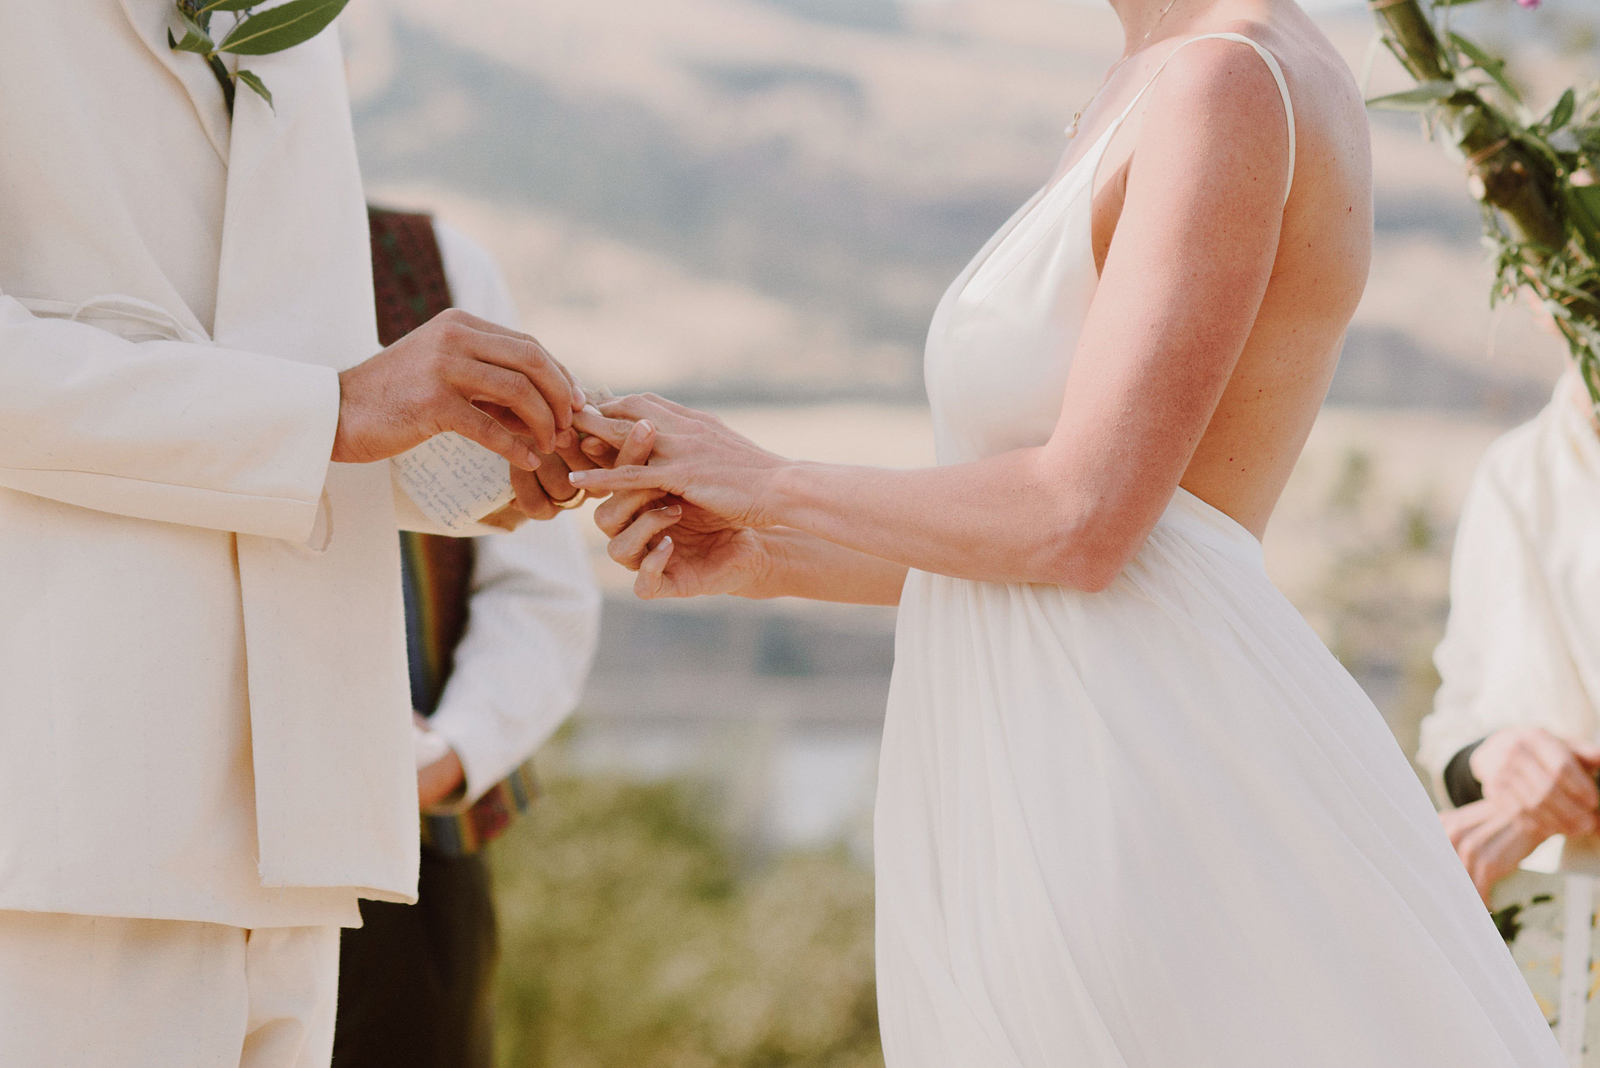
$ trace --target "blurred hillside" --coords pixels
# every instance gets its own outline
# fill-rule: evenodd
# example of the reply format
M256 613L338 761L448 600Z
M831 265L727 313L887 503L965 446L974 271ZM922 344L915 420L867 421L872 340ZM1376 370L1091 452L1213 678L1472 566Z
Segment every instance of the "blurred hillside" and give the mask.
M617 390L648 387L701 403L866 397L915 402L921 397L919 356L928 318L943 288L985 239L1049 173L1064 143L1061 128L1116 56L1121 39L1109 9L1038 0L896 3L892 0L478 0L372 0L352 7L346 25L363 163L376 194L393 202L434 206L489 244L509 267L526 321L580 372ZM1352 331L1332 402L1524 415L1540 404L1561 353L1522 310L1489 314L1475 208L1464 194L1459 171L1404 115L1375 117L1379 243L1369 296ZM1520 51L1518 67L1554 86L1584 64L1575 22L1545 17L1543 38L1487 3L1479 28ZM1326 29L1360 70L1373 32L1360 8L1322 15ZM1375 67L1374 92L1401 83L1386 54Z

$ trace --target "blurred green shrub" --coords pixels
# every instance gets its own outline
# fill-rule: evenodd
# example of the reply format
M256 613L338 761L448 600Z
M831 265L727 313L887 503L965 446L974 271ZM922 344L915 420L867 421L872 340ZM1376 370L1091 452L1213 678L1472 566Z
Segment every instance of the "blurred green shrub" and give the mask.
M706 800L686 781L653 784L566 776L547 783L547 794L492 852L502 924L499 1036L500 1068L878 1068L881 1064L873 974L872 877L843 852L790 854L750 866L711 816Z

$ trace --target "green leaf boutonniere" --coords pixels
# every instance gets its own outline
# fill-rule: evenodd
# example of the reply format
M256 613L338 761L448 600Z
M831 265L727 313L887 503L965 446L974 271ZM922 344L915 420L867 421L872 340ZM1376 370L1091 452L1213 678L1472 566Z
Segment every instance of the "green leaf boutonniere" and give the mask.
M237 80L272 105L272 95L259 76L242 68L232 75L220 57L222 53L244 56L274 54L310 40L327 27L346 5L349 0L291 0L257 13L254 9L262 6L265 0L176 0L176 13L184 35L180 38L169 28L168 39L171 49L198 54L208 65L220 85L229 115L233 114ZM220 42L213 39L211 27L213 15L218 12L238 13L239 19Z

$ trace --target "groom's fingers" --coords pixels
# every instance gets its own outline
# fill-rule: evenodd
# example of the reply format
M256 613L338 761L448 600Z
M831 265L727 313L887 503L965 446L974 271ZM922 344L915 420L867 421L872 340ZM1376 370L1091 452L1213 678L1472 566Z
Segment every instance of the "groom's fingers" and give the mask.
M548 452L554 447L557 428L546 400L524 376L497 365L469 360L459 362L446 373L446 380L459 396L478 405L513 433L531 437L540 450Z
M611 494L596 509L594 519L598 527L609 537L615 537L629 526L646 509L660 504L664 495L655 490L641 490Z
M564 430L571 425L575 392L563 369L533 339L469 330L464 336L464 349L475 365L488 369L497 368L522 378L533 389L520 391L525 395L508 401L494 395L488 398L505 404L535 427L547 420L553 421L555 430ZM539 397L537 407L523 399L533 392Z
M448 316L451 323L482 334L493 335L513 343L514 349L502 348L496 351L512 354L515 364L511 369L528 375L555 407L556 423L563 428L570 425L570 415L586 403L585 392L575 376L533 336L490 321L458 309L451 309L441 315ZM566 397L562 398L560 385L566 385ZM499 359L489 361L506 365Z
M541 463L527 441L513 434L493 418L478 408L458 398L447 406L441 420L442 429L455 432L475 442L505 458L515 467L525 471L534 471Z
M554 518L559 512L540 477L542 472L527 472L512 470L511 480L517 510L526 518L542 521Z
M664 531L678 522L683 514L681 506L672 505L646 511L608 544L607 552L614 561L631 570L637 570L641 565L641 561L650 550L651 543Z
M572 488L568 476L572 469L559 454L541 456L541 465L534 474L543 489L546 496L553 502L562 502L570 500L578 491Z

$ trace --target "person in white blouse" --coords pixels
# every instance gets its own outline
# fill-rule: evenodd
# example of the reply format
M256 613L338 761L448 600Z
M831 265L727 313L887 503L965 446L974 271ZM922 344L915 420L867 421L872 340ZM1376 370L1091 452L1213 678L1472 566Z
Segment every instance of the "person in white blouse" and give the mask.
M1518 868L1600 874L1600 714L1600 443L1587 394L1575 374L1568 373L1541 414L1491 444L1472 484L1459 526L1451 570L1451 605L1446 634L1434 655L1441 679L1434 710L1422 725L1418 762L1432 775L1447 832L1485 901L1496 881Z
M528 802L533 786L525 762L565 719L578 700L598 638L600 599L573 516L558 515L547 522L523 523L511 532L468 539L401 536L412 696L420 721L417 737L418 784L425 825L417 905L362 902L363 927L343 932L338 1016L332 1060L336 1068L493 1068L494 980L498 943L489 874L480 851ZM516 327L518 314L503 276L488 251L451 226L422 215L372 209L371 219L380 337L399 336L448 304L502 326Z

